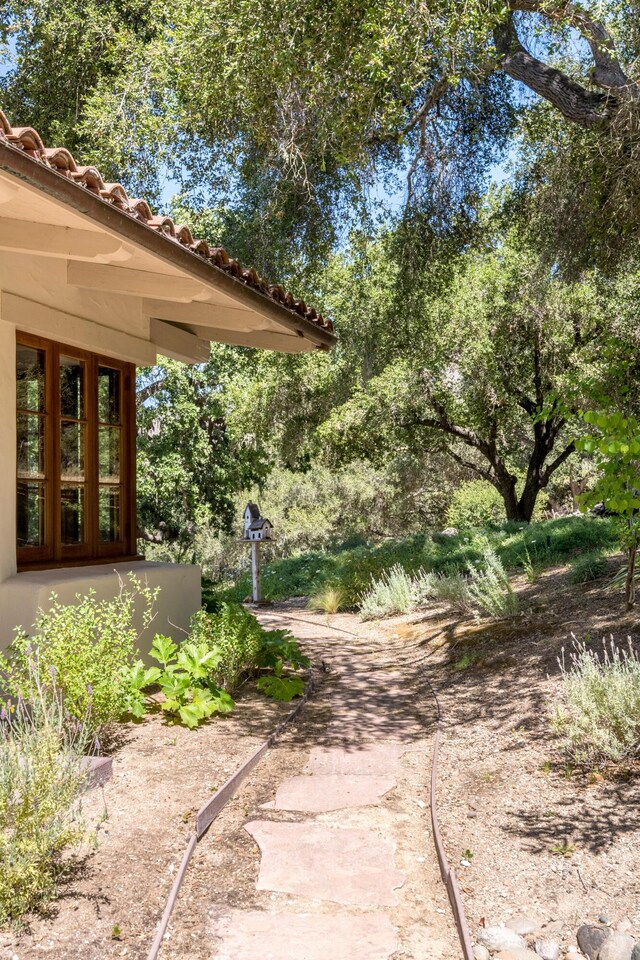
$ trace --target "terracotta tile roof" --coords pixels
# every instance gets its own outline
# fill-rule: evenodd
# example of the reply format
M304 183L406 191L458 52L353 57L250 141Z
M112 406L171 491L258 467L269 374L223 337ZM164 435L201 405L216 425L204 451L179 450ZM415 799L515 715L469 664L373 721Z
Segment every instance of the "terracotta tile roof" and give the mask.
M35 129L28 127L11 127L5 114L0 110L0 139L24 151L28 156L45 165L52 168L78 185L78 189L86 189L104 201L145 224L174 242L180 244L210 263L303 317L317 326L329 332L333 331L333 323L279 285L271 285L252 268L245 268L238 260L231 258L223 248L210 246L205 240L194 237L187 226L177 225L169 216L155 215L145 199L131 199L121 184L105 182L98 169L92 166L79 166L70 152L62 147L46 147Z

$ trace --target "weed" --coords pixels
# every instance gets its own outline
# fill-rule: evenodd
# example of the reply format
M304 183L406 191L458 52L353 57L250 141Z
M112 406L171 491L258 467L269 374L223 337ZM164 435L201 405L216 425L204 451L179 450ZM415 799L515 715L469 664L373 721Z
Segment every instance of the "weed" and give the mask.
M505 618L515 615L518 609L518 600L512 589L502 563L492 548L487 548L484 553L482 566L472 566L471 576L468 588L470 597L482 613L487 614L495 619Z
M551 762L547 760L542 764L541 768L541 772L545 774L546 775L550 775L552 771L552 767Z
M554 845L551 849L552 854L568 858L572 857L575 851L575 848L573 844L567 841L561 841Z

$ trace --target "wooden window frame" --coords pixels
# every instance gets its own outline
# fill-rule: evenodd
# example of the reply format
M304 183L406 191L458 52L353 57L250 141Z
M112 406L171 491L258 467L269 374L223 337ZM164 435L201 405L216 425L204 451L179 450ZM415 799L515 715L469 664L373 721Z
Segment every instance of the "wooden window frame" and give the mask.
M45 399L43 415L46 423L44 459L45 495L44 545L16 547L18 570L41 569L78 565L87 565L118 560L136 559L137 521L136 498L136 416L135 395L136 365L34 335L18 332L16 336L17 345L43 350L45 357ZM84 455L84 518L85 542L78 544L62 544L61 523L61 463L60 448L61 422L65 419L60 412L60 356L81 360L85 366L85 406L83 419L86 423ZM99 434L98 407L98 367L107 367L120 370L120 504L121 540L103 543L99 537L99 517L98 512L100 481L98 474L98 442Z

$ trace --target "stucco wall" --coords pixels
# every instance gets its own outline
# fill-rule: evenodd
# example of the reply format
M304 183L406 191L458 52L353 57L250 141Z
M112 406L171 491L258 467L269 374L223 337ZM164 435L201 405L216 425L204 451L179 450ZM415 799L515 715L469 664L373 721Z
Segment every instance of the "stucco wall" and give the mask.
M53 592L62 603L73 603L77 595L85 596L93 589L98 599L107 599L117 595L122 581L126 582L131 571L144 586L161 588L155 608L155 618L145 635L141 635L140 648L143 653L147 651L156 633L168 634L176 640L184 639L191 615L201 606L201 575L199 567L192 565L167 564L138 561L113 565L98 565L19 573L0 584L0 648L4 648L11 641L15 626L20 626L30 633L38 608L48 609ZM142 617L138 610L138 627Z

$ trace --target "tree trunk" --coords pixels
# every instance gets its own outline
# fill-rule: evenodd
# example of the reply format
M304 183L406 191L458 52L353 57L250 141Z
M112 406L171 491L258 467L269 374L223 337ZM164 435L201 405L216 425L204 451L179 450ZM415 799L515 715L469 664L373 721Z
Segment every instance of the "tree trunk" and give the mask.
M635 568L637 549L637 543L634 539L628 548L628 561L626 581L625 587L626 603L627 610L631 610L635 604Z

